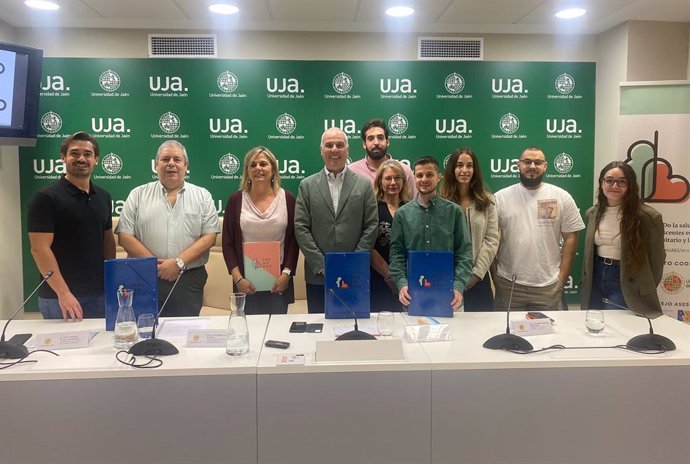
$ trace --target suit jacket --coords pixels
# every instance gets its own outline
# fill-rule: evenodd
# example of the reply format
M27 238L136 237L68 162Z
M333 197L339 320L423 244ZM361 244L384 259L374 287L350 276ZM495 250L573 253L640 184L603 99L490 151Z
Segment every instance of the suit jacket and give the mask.
M376 238L378 222L377 204L370 181L345 168L342 188L339 198L338 211L334 211L333 203L324 169L300 182L295 214L295 236L305 258L305 281L309 284L324 285L324 275L319 273L324 267L324 252L371 251Z
M623 237L621 244L621 286L627 307L636 312L651 317L656 317L662 314L661 307L657 292L657 287L661 281L666 254L664 247L664 227L661 214L650 206L642 205L640 214L642 238L645 250L641 269L633 270L629 263L630 248L628 243ZM586 230L581 282L580 286L581 310L589 309L594 261L596 257L594 240L595 230L594 223L598 206L594 206L585 213Z
M497 214L495 199L492 194L488 193L490 199L490 203L484 211L478 211L474 202L466 215L472 240L473 256L473 266L472 273L480 278L484 278L496 256L499 244L499 234Z

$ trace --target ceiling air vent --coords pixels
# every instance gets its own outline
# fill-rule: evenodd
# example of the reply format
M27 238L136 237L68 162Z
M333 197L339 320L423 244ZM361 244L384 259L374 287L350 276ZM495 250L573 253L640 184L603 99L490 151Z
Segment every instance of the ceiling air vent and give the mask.
M483 61L483 38L457 38L435 37L420 37L418 44L418 60L449 60L472 61Z
M217 57L217 39L215 34L149 34L149 57L176 58L213 58Z

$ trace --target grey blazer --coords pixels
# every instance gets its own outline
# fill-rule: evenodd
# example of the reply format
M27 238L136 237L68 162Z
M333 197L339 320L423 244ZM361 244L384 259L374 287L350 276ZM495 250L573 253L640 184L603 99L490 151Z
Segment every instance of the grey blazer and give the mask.
M662 278L664 264L666 255L664 245L664 226L661 214L650 206L642 205L640 215L642 237L645 249L641 270L632 270L628 264L629 246L625 240L621 242L621 286L627 307L634 311L652 318L663 314L657 292L657 288ZM594 206L585 213L586 230L583 256L582 277L580 286L581 310L588 310L591 293L593 266L596 257L594 240L595 230L594 224L598 206Z
M295 235L299 246L305 258L305 281L310 284L324 285L324 275L320 273L324 268L324 252L370 251L373 247L376 238L378 223L377 203L375 199L371 182L346 168L344 172L343 184L339 199L337 213L333 208L333 203L324 169L302 180L299 187L295 213Z

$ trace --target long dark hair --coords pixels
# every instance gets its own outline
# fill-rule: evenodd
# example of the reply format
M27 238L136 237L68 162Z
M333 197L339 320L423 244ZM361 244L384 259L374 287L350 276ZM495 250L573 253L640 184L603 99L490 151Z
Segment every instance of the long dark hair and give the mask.
M602 185L605 175L609 170L617 168L623 172L624 176L628 182L628 186L622 200L621 209L621 214L620 231L622 238L626 240L629 246L630 262L633 269L641 269L643 258L645 251L641 231L640 213L642 202L639 195L639 188L635 172L628 164L620 161L612 161L601 170L599 177L597 199L597 205L598 207L595 218L595 230L598 230L599 225L608 204L608 200L604 194Z
M478 211L482 211L488 207L491 202L485 188L483 177L477 156L470 148L464 147L455 150L451 155L446 163L443 181L440 193L441 197L460 204L461 200L460 195L460 185L455 176L455 169L459 155L466 154L472 158L473 166L473 175L469 183L470 195Z

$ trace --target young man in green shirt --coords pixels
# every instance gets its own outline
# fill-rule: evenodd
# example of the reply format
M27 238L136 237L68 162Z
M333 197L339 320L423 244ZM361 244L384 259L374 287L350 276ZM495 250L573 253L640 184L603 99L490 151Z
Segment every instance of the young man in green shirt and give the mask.
M400 207L394 217L391 235L390 258L390 273L399 290L399 300L405 306L409 305L411 298L408 290L407 267L407 251L453 251L455 267L453 286L454 297L451 302L454 311L462 306L462 292L472 276L472 246L464 214L458 205L437 196L436 189L441 178L438 161L432 157L421 157L414 162L414 177L418 194L417 198Z

